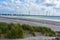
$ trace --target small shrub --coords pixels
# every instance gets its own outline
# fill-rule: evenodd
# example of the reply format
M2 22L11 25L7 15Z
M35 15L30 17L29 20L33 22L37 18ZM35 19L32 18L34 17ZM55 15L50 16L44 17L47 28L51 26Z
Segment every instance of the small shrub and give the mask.
M16 23L15 25L12 25L10 31L9 30L6 34L6 38L13 38L11 39L18 38L23 38L24 36L24 32L22 28L19 28L19 25L18 27Z
M22 27L25 31L26 30L30 31L30 33L34 36L36 36L35 33L33 26L25 24L23 24Z
M22 27L25 31L26 30L33 31L34 30L32 26L31 25L23 24Z
M6 33L8 30L8 24L6 23L0 23L0 29L2 32L2 34Z

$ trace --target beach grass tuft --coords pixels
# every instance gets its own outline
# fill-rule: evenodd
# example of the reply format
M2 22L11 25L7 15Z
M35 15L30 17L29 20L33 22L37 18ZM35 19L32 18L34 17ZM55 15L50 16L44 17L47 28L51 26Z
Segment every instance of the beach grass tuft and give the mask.
M51 29L47 27L37 26L30 25L28 24L24 24L14 23L10 23L0 22L0 39L3 35L3 38L15 39L16 38L24 38L25 34L24 33L26 30L30 32L31 35L32 33L32 36L36 36L35 32L39 32L45 36L55 36L56 35L55 31L54 31Z

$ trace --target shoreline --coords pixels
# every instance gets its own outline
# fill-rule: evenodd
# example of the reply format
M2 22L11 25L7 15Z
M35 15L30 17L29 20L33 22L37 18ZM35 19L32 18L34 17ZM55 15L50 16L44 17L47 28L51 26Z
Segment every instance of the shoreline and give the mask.
M54 19L43 18L39 18L31 17L23 17L23 16L19 17L20 16L1 16L0 14L0 17L4 17L15 18L21 18L22 17L22 20L23 19L29 19L40 20L47 20L51 21L60 22L60 20Z
M15 16L0 16L1 17L11 19L15 19L28 21L36 22L46 24L48 24L60 26L60 20L55 20L43 18L28 18L30 17L24 18L26 17L22 18L18 16L19 17Z
M12 18L8 17L4 17L0 16L0 22L7 22L8 23L12 22L16 23L27 24L39 26L45 26L50 28L55 31L60 31L60 22L53 21L47 20L42 19L44 20L41 19L37 20L38 19L34 19L22 18L18 18L14 17ZM12 17L12 16L11 15L11 17Z

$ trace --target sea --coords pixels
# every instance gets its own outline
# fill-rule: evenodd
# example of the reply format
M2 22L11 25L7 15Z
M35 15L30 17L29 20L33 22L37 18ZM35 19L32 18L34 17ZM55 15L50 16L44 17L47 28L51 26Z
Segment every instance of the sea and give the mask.
M49 20L56 21L60 21L60 16L46 16L36 15L32 15L28 16L25 15L21 16L4 16L7 17L11 17L20 18L24 18L35 19L40 19Z
M51 20L56 21L60 21L60 16L17 16L15 17L22 18L26 18L37 19L42 19Z

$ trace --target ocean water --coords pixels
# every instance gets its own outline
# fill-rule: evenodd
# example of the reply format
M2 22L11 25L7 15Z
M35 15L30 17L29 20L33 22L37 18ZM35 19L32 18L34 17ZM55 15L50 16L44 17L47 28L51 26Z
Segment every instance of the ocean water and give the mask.
M51 19L60 20L60 16L21 16L19 17L23 17L30 18L28 17L34 18L32 17L37 18L42 18Z
M35 19L42 19L51 20L56 21L60 21L60 16L4 16L7 17L11 17L20 18L24 18Z
M60 21L60 16L20 16L18 17L25 18L30 18L41 19L46 19L53 20Z

